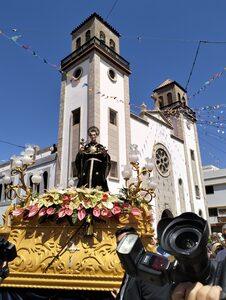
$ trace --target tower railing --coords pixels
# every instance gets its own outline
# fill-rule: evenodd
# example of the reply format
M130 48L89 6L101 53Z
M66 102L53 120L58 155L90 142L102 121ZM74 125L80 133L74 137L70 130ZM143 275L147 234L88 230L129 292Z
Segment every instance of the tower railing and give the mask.
M101 40L96 37L94 37L92 38L80 47L74 51L69 55L64 58L61 62L61 66L62 68L68 63L75 58L76 58L86 50L87 50L93 46L94 45L95 45L100 48L105 52L109 54L111 57L115 59L124 66L128 69L130 68L130 65L128 61L126 60L112 49L105 44L104 41Z

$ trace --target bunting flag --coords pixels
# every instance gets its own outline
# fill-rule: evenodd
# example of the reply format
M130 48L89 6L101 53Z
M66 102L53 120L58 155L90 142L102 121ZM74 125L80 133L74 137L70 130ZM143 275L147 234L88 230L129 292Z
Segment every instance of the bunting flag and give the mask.
M226 70L226 67L224 67L224 69L220 72L218 72L214 74L200 87L198 91L197 91L190 96L188 94L188 99L194 98L196 96L206 89L209 85L213 83L213 81L214 81L222 76Z
M22 35L14 35L16 36L12 36L11 39L13 42L18 42L16 41L22 37Z

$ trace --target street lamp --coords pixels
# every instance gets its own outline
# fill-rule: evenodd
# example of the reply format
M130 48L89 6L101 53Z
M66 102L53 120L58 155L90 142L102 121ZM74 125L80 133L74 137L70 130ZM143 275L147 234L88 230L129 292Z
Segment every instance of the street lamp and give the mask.
M126 194L126 198L133 203L137 201L137 199L141 199L149 203L155 196L155 191L157 184L149 177L154 168L154 165L151 158L145 158L146 162L144 167L140 167L139 161L139 157L140 153L136 144L130 145L129 159L131 165L126 165L122 171L122 175L126 183L126 188L125 190ZM135 172L135 180L131 179L133 172ZM127 184L130 179L130 185Z
M35 162L38 149L40 149L36 146L27 145L25 149L26 150L21 153L21 156L12 156L11 159L11 166L10 171L11 176L8 176L10 175L5 175L3 178L3 182L7 185L6 190L6 197L11 200L18 199L23 204L27 204L32 194L32 189L26 185L25 180L25 175L28 167L32 166ZM40 183L42 178L40 174L34 174L32 177L32 182L36 185ZM11 177L12 176L18 176L19 180L18 184L11 184L12 180Z

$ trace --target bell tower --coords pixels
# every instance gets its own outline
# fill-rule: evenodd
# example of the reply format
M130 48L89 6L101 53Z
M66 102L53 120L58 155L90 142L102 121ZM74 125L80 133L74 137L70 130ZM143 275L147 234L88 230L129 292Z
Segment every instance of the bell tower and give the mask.
M94 126L98 127L100 131L99 142L107 147L112 161L112 166L109 181L109 188L114 190L121 180L121 166L127 164L130 141L130 121L129 88L129 79L130 69L129 62L120 56L120 34L98 14L94 13L74 29L71 34L72 38L72 53L66 57L61 62L62 75L58 141L58 157L56 179L56 183L66 188L69 178L76 178L76 171L74 163L75 157L79 149L81 139L88 140L87 131L89 127Z
M200 215L205 215L206 208L205 205L205 201L201 201L205 198L204 186L202 176L202 167L196 123L196 113L188 106L187 91L178 83L170 79L167 79L154 90L152 96L155 102L155 109L160 111L170 122L173 128L171 136L173 140L177 141L183 146L184 154L184 160L186 168L186 178L185 183L180 179L174 184L178 186L179 193L181 212L185 211L185 203L183 203L184 193L183 188L184 184L188 186L188 190L190 202L190 210L195 212Z

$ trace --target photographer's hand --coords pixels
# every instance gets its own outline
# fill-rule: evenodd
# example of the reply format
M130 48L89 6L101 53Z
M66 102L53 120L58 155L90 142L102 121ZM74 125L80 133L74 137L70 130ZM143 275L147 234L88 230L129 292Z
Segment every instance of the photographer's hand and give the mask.
M217 286L213 286L207 285L203 286L200 282L194 283L186 282L184 283L180 283L174 290L172 296L172 300L220 300L221 287Z

